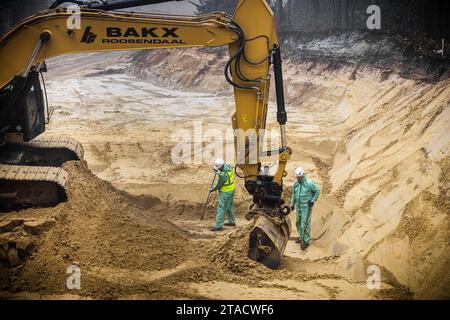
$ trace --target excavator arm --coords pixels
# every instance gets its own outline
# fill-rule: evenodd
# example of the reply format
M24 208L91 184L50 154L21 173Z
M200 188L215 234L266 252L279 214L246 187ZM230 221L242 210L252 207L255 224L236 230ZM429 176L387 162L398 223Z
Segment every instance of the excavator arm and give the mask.
M0 139L6 140L8 135L20 136L26 142L43 132L42 127L34 133L23 134L21 130L26 126L17 125L14 119L23 118L23 98L30 88L29 79L41 69L46 59L64 54L101 51L163 49L173 48L229 46L230 58L225 68L225 77L234 88L236 110L232 118L233 127L237 133L235 138L237 175L245 179L245 186L248 192L253 195L253 206L247 218L264 217L265 221L256 224L255 231L250 241L255 250L250 253L251 258L262 262L271 267L277 267L291 227L287 218L289 211L282 198L282 179L285 174L285 167L291 152L287 146L284 126L286 122L280 52L273 12L265 0L240 0L233 17L221 12L195 16L185 16L103 11L98 9L114 9L126 7L126 3L113 7L109 2L88 8L82 7L80 13L81 28L77 29L67 26L74 13L58 7L35 14L20 22L0 39L0 90L2 94L0 109ZM266 126L270 81L270 66L273 61L277 101L277 119L280 125L282 143L279 149L266 151L265 157L278 156L278 168L274 175L269 175L268 168L261 168L261 136ZM275 257L266 247L272 247L276 252Z

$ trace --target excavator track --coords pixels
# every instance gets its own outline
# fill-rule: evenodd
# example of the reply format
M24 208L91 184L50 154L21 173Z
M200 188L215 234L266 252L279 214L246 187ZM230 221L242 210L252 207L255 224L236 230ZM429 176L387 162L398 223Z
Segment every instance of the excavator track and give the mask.
M65 137L47 137L43 138L36 138L30 142L12 141L8 141L6 145L1 148L0 153L0 210L20 209L26 207L45 207L54 206L61 202L67 201L68 197L67 185L68 179L68 173L61 167L65 162L73 160L82 160L84 155L84 151L80 143L73 139Z
M30 142L22 143L30 147L35 148L44 148L48 149L53 148L66 149L71 151L77 155L78 159L84 159L84 150L81 144L76 140L69 137L63 136L52 136L50 137L38 137L34 139Z
M3 209L8 209L30 207L44 207L53 206L59 203L67 200L67 195L66 190L68 179L68 173L61 168L53 167L25 166L10 165L0 164L0 207Z
M80 160L84 158L84 151L82 145L74 139L62 136L55 136L53 137L36 138L29 142L16 141L12 140L7 140L7 144L1 148L0 157L0 163L6 164L17 165L46 166L57 167L62 166L65 162L73 160Z

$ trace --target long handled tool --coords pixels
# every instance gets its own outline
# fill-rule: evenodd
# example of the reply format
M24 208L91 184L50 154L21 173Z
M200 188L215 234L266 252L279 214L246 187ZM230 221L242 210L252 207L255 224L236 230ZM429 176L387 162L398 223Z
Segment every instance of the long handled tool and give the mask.
M208 189L208 195L206 200L204 204L203 211L201 217L200 221L201 220L203 220L205 215L206 211L210 198L211 194ZM216 177L216 175L214 175L210 188L211 189L214 185Z
M310 237L310 241L317 241L319 240L328 233L329 229L329 227L326 228L326 229L322 231L322 232L319 236L315 237ZM289 237L289 240L295 240L298 238L296 237Z

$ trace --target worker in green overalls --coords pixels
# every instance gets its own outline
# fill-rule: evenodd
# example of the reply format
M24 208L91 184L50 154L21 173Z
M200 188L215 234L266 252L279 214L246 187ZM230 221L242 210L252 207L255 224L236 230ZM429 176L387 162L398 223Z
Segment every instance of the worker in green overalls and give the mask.
M236 220L234 207L233 200L235 192L235 188L233 166L225 163L223 159L217 159L214 164L214 168L218 177L216 184L208 191L211 193L219 189L219 198L218 205L216 213L216 220L215 225L210 231L218 231L222 230L224 225L227 226L236 226ZM224 224L225 215L227 216L228 222Z
M320 194L320 190L314 181L307 179L304 168L300 167L295 170L295 174L297 181L294 182L291 200L291 210L296 210L296 225L299 238L296 242L301 244L301 249L305 250L308 248L310 240L311 220L312 209Z

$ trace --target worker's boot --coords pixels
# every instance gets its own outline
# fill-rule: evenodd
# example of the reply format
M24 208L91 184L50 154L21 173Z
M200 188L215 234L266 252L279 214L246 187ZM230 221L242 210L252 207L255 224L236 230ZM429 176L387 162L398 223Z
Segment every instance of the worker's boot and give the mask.
M234 227L237 225L234 223L226 223L223 225L230 227Z
M310 244L306 243L302 242L301 244L301 248L304 252L305 251L308 249L309 245Z
M219 228L213 227L209 230L215 232L222 231L223 229L224 228Z

